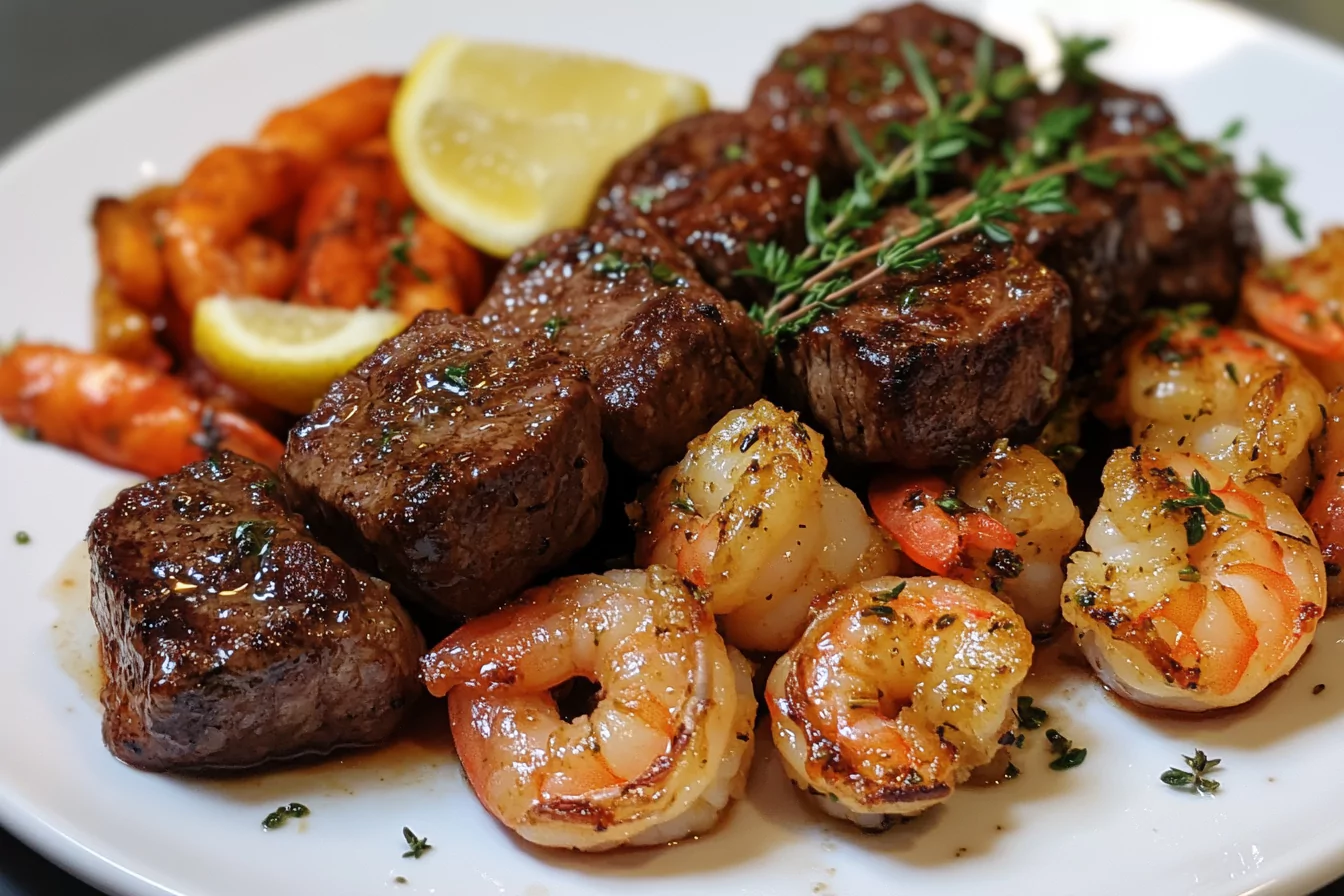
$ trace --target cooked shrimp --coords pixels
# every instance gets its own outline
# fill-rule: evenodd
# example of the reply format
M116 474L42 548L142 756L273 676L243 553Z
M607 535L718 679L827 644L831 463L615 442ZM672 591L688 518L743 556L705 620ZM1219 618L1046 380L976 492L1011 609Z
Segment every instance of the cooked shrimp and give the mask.
M1123 449L1112 455L1103 472L1104 495L1087 531L1088 548L1072 556L1062 600L1064 617L1075 626L1082 649L1105 683L1122 696L1139 703L1173 710L1198 711L1243 704L1292 669L1307 649L1326 604L1326 584L1321 555L1309 527L1285 493L1259 479L1240 485L1223 469L1199 455Z
M765 690L775 740L790 778L827 813L866 828L887 828L897 816L914 815L948 798L959 783L998 753L1000 737L1012 726L1016 694L1028 671L1033 653L1032 641L1020 616L989 592L950 579L886 577L842 589L818 602L802 639L776 662Z
M638 565L662 564L673 568L708 599L729 641L742 649L779 652L791 645L804 627L812 598L846 584L894 571L898 558L894 548L870 520L856 495L827 477L822 438L791 414L762 399L750 408L730 412L706 434L693 441L681 462L663 472L643 503L635 556Z
M595 851L626 845L657 845L709 829L730 801L742 795L752 752L756 705L748 662L722 641L706 608L669 569L656 568L570 577L526 592L518 602L462 626L423 659L423 675L431 694L448 697L454 742L466 774L479 799L494 816L525 839L541 845ZM568 720L562 715L551 690L575 679L588 679L600 688L594 707Z
M1304 255L1286 261L1254 267L1245 276L1242 286L1243 306L1259 329L1286 345L1331 389L1344 384L1344 228L1332 228L1322 232L1319 245Z
M208 153L196 163L175 192L166 215L164 257L173 293L188 312L202 299L218 293L278 297L285 295L292 280L292 260L278 241L250 230L256 223L281 212L299 197L319 168L353 146L383 132L399 78L370 75L351 81L296 108L280 111L263 127L256 146L221 146Z
M96 203L93 218L99 264L102 275L129 304L142 311L154 311L164 296L165 274L158 246L160 237L155 226L152 211L142 202L103 198Z
M0 416L9 424L31 430L42 440L75 450L102 462L153 477L168 474L205 457L208 449L227 449L273 467L277 466L284 446L256 423L232 411L200 401L181 381L152 369L115 358L46 345L20 344L0 359Z
M1301 496L1309 475L1308 445L1320 430L1325 393L1317 379L1284 347L1256 333L1221 326L1202 315L1202 309L1196 306L1176 312L1165 312L1156 317L1151 326L1131 340L1122 353L1123 367L1114 401L1098 412L1129 424L1135 444L1161 453L1199 452L1243 481L1262 477L1282 486L1294 499Z
M301 256L293 300L303 303L352 308L373 304L389 305L410 318L425 310L444 308L468 314L479 302L484 284L480 260L475 251L452 232L416 212L385 139L379 138L363 144L322 170L301 204L296 234Z
M1312 497L1304 511L1304 517L1311 526L1321 548L1326 570L1330 604L1344 603L1344 547L1344 387L1338 387L1330 393L1325 408L1325 430L1312 449L1314 475Z
M1077 545L1084 527L1060 469L1031 445L1014 448L1002 439L982 461L966 468L950 483L929 474L880 476L872 485L869 499L876 517L911 559L935 574L949 575L1004 597L1023 617L1032 631L1047 631L1059 617L1059 596L1065 559Z

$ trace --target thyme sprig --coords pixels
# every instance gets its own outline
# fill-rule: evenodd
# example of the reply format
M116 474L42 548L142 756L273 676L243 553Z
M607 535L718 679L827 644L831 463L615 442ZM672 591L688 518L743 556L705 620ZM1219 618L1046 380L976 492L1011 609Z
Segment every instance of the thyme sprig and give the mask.
M905 147L888 160L880 162L852 125L848 136L860 163L852 186L833 200L823 200L819 178L811 177L805 198L805 228L808 245L796 256L777 244L750 244L747 249L749 266L742 274L766 280L775 286L776 296L789 296L817 269L857 248L850 234L874 223L880 215L882 200L899 187L914 183L916 198L928 198L936 175L950 170L958 156L973 145L988 146L988 140L972 126L983 117L1000 113L998 103L1018 97L1034 82L1020 64L997 70L993 68L994 42L988 35L982 35L976 46L973 91L942 97L921 51L910 41L902 41L901 50L909 75L925 103L927 113L912 125L897 121L889 125L889 132L905 141Z
M858 291L888 275L919 272L939 262L941 245L978 233L998 243L1014 238L1005 224L1018 220L1020 211L1047 214L1076 212L1066 197L1066 178L1073 175L1105 190L1114 187L1125 174L1109 163L1122 159L1146 160L1176 185L1184 188L1189 176L1230 163L1229 145L1243 130L1240 121L1229 124L1213 142L1191 141L1173 128L1161 130L1141 143L1111 146L1089 152L1077 136L1094 111L1089 105L1056 108L1044 114L1021 145L1004 149L1002 166L991 166L982 173L973 191L932 210L928 202L933 176L951 168L960 154L985 140L972 124L982 116L997 113L997 104L1032 83L1005 70L992 71L992 42L977 45L977 72L974 91L945 98L939 95L922 57L912 44L902 45L911 77L926 102L927 114L914 124L890 126L907 142L902 152L881 164L854 131L850 137L861 162L852 187L834 201L823 200L818 179L810 180L805 205L806 248L796 254L775 243L748 245L748 268L738 273L766 280L774 286L775 300L750 312L770 341L797 335L820 317L847 305ZM1259 168L1240 177L1239 188L1245 199L1263 201L1280 209L1288 228L1301 235L1301 214L1286 200L1287 172L1263 155ZM918 221L870 245L861 247L854 234L880 221L883 201L900 185L915 185L910 210L919 215ZM1087 60L1108 45L1103 38L1061 38L1061 67L1066 78L1085 83L1094 81ZM870 260L873 268L857 278L851 269Z
M1212 795L1219 789L1221 783L1207 776L1222 762L1217 758L1209 758L1202 750L1196 749L1193 756L1182 756L1189 771L1172 767L1160 775L1160 780L1169 786L1177 788L1188 787L1194 792Z

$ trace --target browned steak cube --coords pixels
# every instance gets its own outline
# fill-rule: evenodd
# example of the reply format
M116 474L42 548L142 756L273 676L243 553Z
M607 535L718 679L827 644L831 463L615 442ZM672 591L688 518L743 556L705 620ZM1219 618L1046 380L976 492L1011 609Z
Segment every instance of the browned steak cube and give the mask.
M99 633L106 682L102 692L104 741L114 755L132 765L153 771L249 766L268 760L376 742L390 734L419 692L417 664L424 647L421 635L384 583L358 572L308 535L301 519L282 504L274 474L258 464L226 453L161 479L128 488L95 517L88 534L92 566L92 610Z
M602 456L599 408L585 368L558 355L544 339L502 339L472 319L445 312L424 312L406 332L386 342L350 373L335 382L317 406L290 433L281 471L284 486L317 534L347 556L375 566L400 594L446 620L476 615L494 609L582 548L597 529L607 477Z
M1117 159L1107 164L1123 177L1111 188L1097 187L1076 176L1070 180L1070 197L1080 214L1026 215L1019 231L1044 262L1064 275L1075 295L1075 333L1085 346L1111 341L1136 321L1145 305L1207 302L1227 312L1234 306L1246 260L1258 253L1258 242L1248 205L1239 194L1236 174L1230 165L1212 164L1208 173L1184 172L1184 185L1177 186L1149 160ZM1029 96L1013 104L1009 113L1010 128L1018 141L1028 140L1032 129L1051 111L1086 106L1092 113L1077 135L1080 143L1089 151L1142 144L1164 131L1177 131L1176 119L1159 97L1100 80L1090 84L1066 83L1057 94Z
M838 458L859 463L891 463L912 469L954 465L976 455L993 439L1038 428L1057 401L1071 361L1070 294L1063 280L1018 243L1002 247L977 236L942 247L942 261L923 273L885 277L858 291L855 302L819 319L795 339L783 339L777 367L780 383L792 405L805 412L828 435ZM895 210L865 239L872 240L917 220L905 210Z
M601 187L592 213L595 220L613 213L625 217L643 215L693 258L704 279L725 295L749 304L765 297L766 284L734 275L748 266L747 244L776 242L795 252L805 246L804 205L809 180L816 174L823 185L833 185L838 171L829 128L732 112L715 111L673 123L616 164Z
M973 22L943 13L919 2L883 11L869 13L842 27L817 30L779 53L772 66L756 83L751 103L753 110L804 121L825 122L834 128L853 166L859 161L850 141L851 125L877 156L900 149L903 143L890 124L912 124L926 115L928 108L912 76L901 45L907 41L921 53L940 93L946 96L970 91L975 85L975 47L984 32ZM992 63L995 71L1023 63L1021 50L995 39ZM989 118L979 124L995 146L1001 134L1002 121Z
M766 353L757 328L741 308L704 283L688 258L666 239L642 223L604 221L583 230L558 231L513 255L477 312L483 322L510 336L536 336L550 340L559 351L582 360L590 371L602 405L604 434L613 453L639 471L656 471L683 455L688 441L704 432L728 410L748 404L760 395Z

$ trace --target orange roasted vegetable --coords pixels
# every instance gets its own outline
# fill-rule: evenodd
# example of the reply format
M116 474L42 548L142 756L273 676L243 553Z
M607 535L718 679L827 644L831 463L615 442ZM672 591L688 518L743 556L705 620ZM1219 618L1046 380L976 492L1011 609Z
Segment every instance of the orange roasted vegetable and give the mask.
M199 160L177 189L166 212L164 258L175 299L189 312L200 300L215 294L281 296L289 290L292 269L282 247L271 239L266 244L244 240L253 226L283 216L289 206L299 198L319 169L352 147L383 132L399 77L367 74L299 106L279 112L264 125L254 146L218 146Z
M107 356L40 344L20 344L0 359L0 416L9 424L33 430L40 439L83 453L97 460L151 477L169 474L187 463L204 459L208 450L227 449L275 468L279 461L284 445L257 424L235 412L200 400L179 380L145 366Z
M295 233L301 259L293 299L299 303L347 308L375 305L390 306L410 318L428 309L447 309L468 314L480 301L484 281L479 255L455 234L416 211L386 140L379 137L356 148L322 170L303 199Z

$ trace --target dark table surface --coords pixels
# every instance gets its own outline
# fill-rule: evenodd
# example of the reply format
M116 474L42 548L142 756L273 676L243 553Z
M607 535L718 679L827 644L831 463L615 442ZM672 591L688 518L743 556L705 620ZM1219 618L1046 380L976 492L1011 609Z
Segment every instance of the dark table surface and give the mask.
M177 47L256 13L287 4L278 0L114 0L0 0L0 152L37 126L111 80ZM0 829L0 896L98 896L98 891L75 881ZM1344 3L1339 0L1237 0L1242 5L1258 9L1344 43ZM1318 896L1344 896L1344 881L1324 889Z

